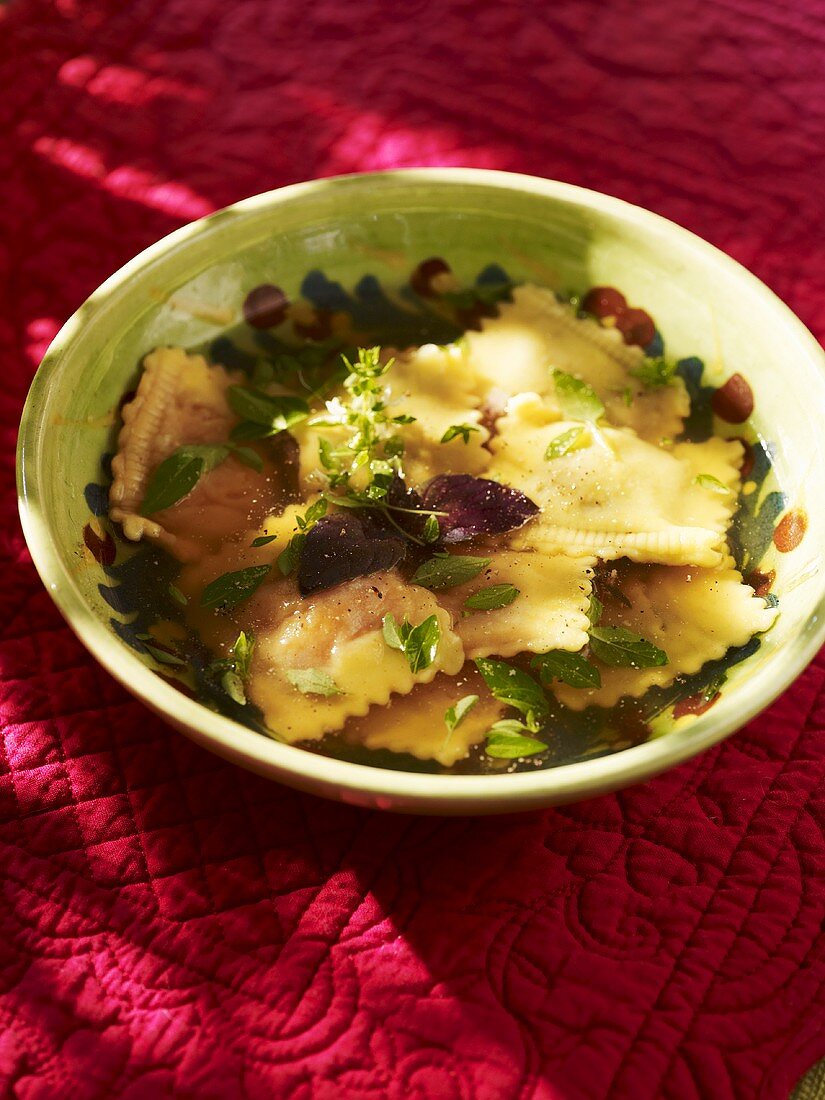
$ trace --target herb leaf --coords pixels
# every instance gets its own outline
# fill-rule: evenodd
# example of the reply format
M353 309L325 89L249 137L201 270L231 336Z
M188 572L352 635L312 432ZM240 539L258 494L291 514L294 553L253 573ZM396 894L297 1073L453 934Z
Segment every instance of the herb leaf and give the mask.
M709 474L699 473L694 480L695 484L717 494L724 495L729 495L731 491L724 483L714 476Z
M502 719L494 724L487 733L485 751L488 756L498 759L512 759L531 756L546 750L547 744L524 734L534 731L517 720L511 719Z
M491 559L469 556L443 553L436 555L418 567L410 582L433 590L450 588L467 582L475 577L491 564Z
M574 688L601 687L601 675L599 669L588 661L581 653L555 650L534 656L530 663L538 672L543 683L556 679Z
M301 534L300 555L297 574L299 592L304 595L327 589L352 579L391 569L406 556L406 543L401 536L375 523L370 513L336 512L319 518ZM310 509L304 518L311 521Z
M144 641L145 648L154 659L160 664L175 667L185 667L185 662L176 655L167 651L166 649L153 645L149 642Z
M587 612L587 616L590 622L591 626L595 626L599 621L603 612L603 603L593 591L590 596L590 600Z
M168 586L168 592L171 598L179 605L184 607L188 605L188 599L180 589L175 584L170 582Z
M249 447L241 446L232 446L232 453L240 462L256 471L260 473L263 469L263 461L260 455L256 451Z
M440 537L440 528L437 516L433 514L428 515L423 527L422 536L425 543L430 544L437 542Z
M483 534L499 534L520 527L539 512L540 508L520 491L495 481L466 474L442 474L433 479L424 490L422 501L425 509L438 515L442 541L449 544L466 541Z
M389 647L404 652L404 638L393 614L389 613L383 617L383 635L385 642Z
M234 441L251 441L265 439L277 434L276 430L249 420L245 420L234 425L230 432L230 438Z
M556 436L549 442L544 455L545 460L550 460L565 456L576 447L586 430L583 426L569 429Z
M280 553L276 560L278 568L283 576L289 576L297 566L306 536L304 533L295 533L291 538L287 545Z
M669 362L662 356L655 357L646 357L638 367L631 370L630 374L640 380L646 388L652 388L664 386L670 384L676 372L677 362Z
M594 422L604 415L604 405L594 390L589 384L570 374L559 370L554 370L553 375L555 386L555 393L563 414L567 419L582 420Z
M464 697L457 702L446 711L444 717L445 725L451 734L461 723L466 716L479 701L479 695L471 694Z
M405 653L411 670L414 674L429 667L435 660L440 639L441 633L437 617L432 615L410 631L405 643Z
M261 547L269 544L277 539L277 535L271 534L273 535L264 535L256 537L251 544L252 547Z
M191 492L202 475L215 467L229 455L231 449L225 445L188 445L179 448L165 459L156 469L147 488L140 510L142 515L150 515L170 507Z
M549 710L547 699L539 683L529 674L502 661L488 658L476 658L475 663L492 694L497 700L518 710L525 715L526 726L532 732L536 732L540 724L540 719L545 717Z
M310 506L303 515L296 515L296 525L300 530L291 537L285 548L281 551L277 559L277 566L282 575L287 576L291 574L298 564L307 535L321 517L326 514L328 507L328 500L322 496Z
M385 641L390 648L397 649L404 653L413 675L427 668L435 661L441 636L440 626L436 615L431 615L416 626L412 626L408 621L398 624L392 614L387 614L383 621L383 633Z
M622 627L605 626L590 628L590 647L593 654L604 663L613 667L649 668L668 664L667 654L652 643Z
M237 672L230 668L225 671L221 678L221 686L226 694L235 702L242 706L246 704L247 700L243 681Z
M240 385L232 385L227 390L227 400L230 407L243 422L251 422L266 428L269 434L284 430L305 419L309 414L309 405L303 398L287 395L269 395L263 391Z
M484 587L466 599L463 606L469 611L479 610L484 611L502 608L512 603L520 595L520 590L508 582Z
M234 644L232 649L234 669L238 676L243 680L247 679L255 646L254 634L241 631Z
M314 668L286 670L286 675L291 684L304 694L322 695L327 697L341 694L340 688L336 684L333 678L322 669Z
M249 598L258 588L270 570L269 565L251 567L225 573L208 584L203 591L200 602L202 607L213 608L231 608Z
M460 436L465 444L469 444L470 433L481 431L477 426L464 423L448 427L441 438L440 443L447 443Z
M414 418L405 415L391 416L384 403L386 386L383 377L393 364L392 359L382 363L380 347L357 348L357 358L351 361L342 355L343 363L349 372L342 384L347 397L327 400L325 414L312 420L313 424L348 428L348 437L339 447L326 446L321 460L328 473L331 486L346 484L352 473L366 467L374 477L364 492L371 501L384 501L393 476L401 469L400 456L403 451L403 442L395 431L399 425L410 423Z

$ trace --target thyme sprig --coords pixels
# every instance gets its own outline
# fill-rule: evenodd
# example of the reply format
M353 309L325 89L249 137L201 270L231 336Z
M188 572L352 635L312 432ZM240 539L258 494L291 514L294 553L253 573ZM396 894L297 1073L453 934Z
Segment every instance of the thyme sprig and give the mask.
M342 383L346 397L334 397L326 402L326 412L310 420L313 427L342 427L348 430L348 437L337 447L325 440L320 444L320 458L329 479L330 487L349 486L351 478L361 469L367 472L367 485L358 491L370 501L384 501L394 476L402 474L403 441L398 432L399 427L413 422L415 418L405 414L393 415L387 407L387 389L385 377L394 360L381 361L380 347L358 348L357 357L352 360L342 357L349 373Z

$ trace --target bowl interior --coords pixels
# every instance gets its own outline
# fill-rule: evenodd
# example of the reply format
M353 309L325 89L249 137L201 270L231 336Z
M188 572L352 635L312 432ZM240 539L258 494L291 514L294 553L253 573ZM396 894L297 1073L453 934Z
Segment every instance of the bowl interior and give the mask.
M133 384L142 356L158 345L202 346L239 325L245 293L262 282L277 283L293 298L321 295L372 322L396 308L414 266L433 254L446 259L461 282L470 283L489 265L501 265L508 276L578 293L596 284L619 287L629 302L652 314L669 355L703 360L703 385L720 385L735 372L747 379L755 398L752 423L774 460L747 499L751 568L776 573L772 586L782 614L754 654L734 668L717 707L665 734L658 746L641 745L616 757L572 766L591 770L565 779L568 767L531 776L496 776L488 782L512 784L495 795L502 808L519 797L516 780L540 802L575 796L580 780L592 792L630 780L705 747L761 708L798 673L821 640L825 519L816 505L825 471L821 418L825 395L822 351L807 331L765 287L736 264L677 227L626 204L566 186L496 173L426 170L318 182L260 196L183 229L139 257L95 293L59 334L33 384L21 431L20 484L24 524L37 565L68 619L107 667L160 711L227 755L318 789L321 784L303 774L320 759L240 729L164 685L120 638L96 539L107 540L101 491L101 456L111 449L118 401ZM424 799L443 809L459 777L420 777ZM775 523L791 513L795 547L780 553L773 539ZM362 788L364 768L341 764L332 786ZM410 777L394 772L380 782L392 805ZM412 316L411 339L423 321Z

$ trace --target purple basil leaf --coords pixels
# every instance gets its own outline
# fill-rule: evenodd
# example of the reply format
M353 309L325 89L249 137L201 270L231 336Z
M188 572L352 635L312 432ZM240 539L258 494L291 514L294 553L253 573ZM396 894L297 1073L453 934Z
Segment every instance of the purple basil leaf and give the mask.
M521 492L494 481L465 474L448 474L438 476L428 484L423 494L424 509L446 513L438 516L442 542L449 544L467 541L481 535L495 535L520 527L539 512L538 506Z
M351 579L391 568L404 558L406 549L404 540L371 522L368 517L362 517L352 513L332 513L320 518L307 533L301 551L297 575L299 591L304 595L327 589Z
M412 538L422 540L427 518L426 514L416 515L415 512L423 507L421 497L417 491L406 484L402 478L397 475L391 481L387 491L386 502L392 520Z

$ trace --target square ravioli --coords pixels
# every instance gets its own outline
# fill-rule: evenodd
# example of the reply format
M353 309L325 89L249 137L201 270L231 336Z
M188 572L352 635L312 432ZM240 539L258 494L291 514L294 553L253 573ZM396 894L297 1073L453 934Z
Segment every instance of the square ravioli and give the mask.
M678 568L657 566L627 568L617 585L623 599L607 594L600 626L622 627L652 643L667 654L667 664L649 668L609 667L599 662L601 688L576 689L560 684L555 693L564 704L578 711L592 705L610 707L626 696L641 697L650 687L670 685L677 677L695 674L708 662L723 657L730 648L745 644L753 635L768 630L777 616L777 609L770 607L743 582L741 575L728 559L719 569Z
M627 429L599 428L590 424L555 420L538 395L525 394L509 402L507 415L498 422L499 434L490 442L494 457L487 476L523 490L541 509L541 515L514 535L512 545L519 549L532 548L548 553L594 554L608 561L625 556L640 562L713 566L722 560L725 534L736 503L743 449L740 442L712 438L702 443L681 443L668 450L646 442ZM566 433L575 433L576 443L568 452L555 456L547 448Z
M576 651L586 644L589 621L587 614L592 588L593 567L596 560L593 556L571 557L563 554L549 555L532 552L498 551L489 554L490 564L474 580L438 593L439 602L452 613L455 631L462 640L467 658L495 655L507 657L523 652L541 653L553 649ZM489 610L466 611L465 604L467 598L487 588L503 584L511 585L519 592L511 604Z
M673 377L667 385L649 387L635 374L646 360L641 348L625 345L620 332L587 317L579 317L572 306L559 300L551 290L527 284L514 289L512 303L500 303L497 317L483 319L481 332L468 332L466 339L474 369L491 385L503 389L509 396L531 391L547 396L548 404L560 415L554 395L553 369L562 370L588 383L602 400L610 424L634 429L641 437L655 442L678 435L691 406L682 378Z

